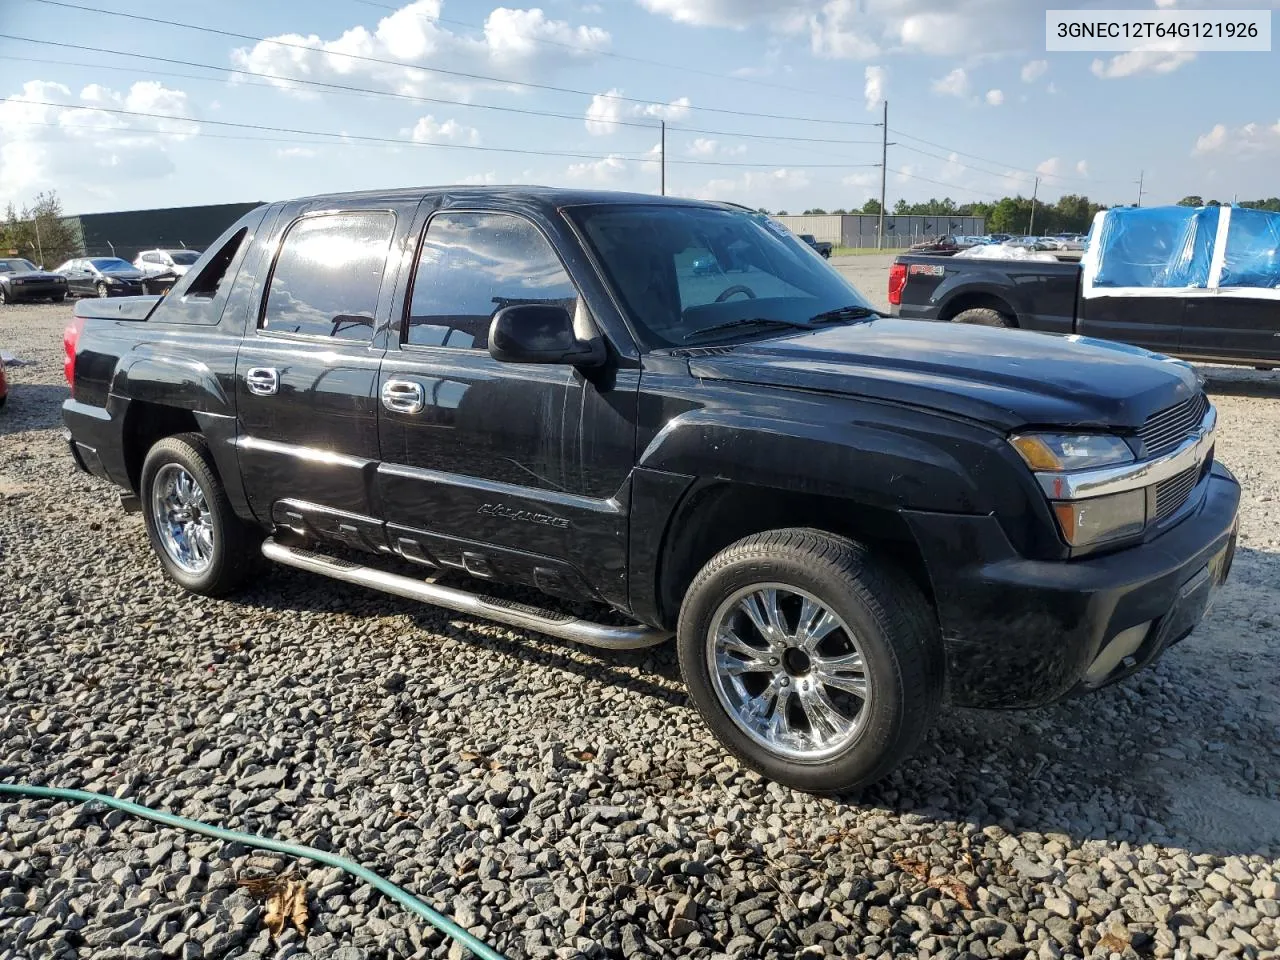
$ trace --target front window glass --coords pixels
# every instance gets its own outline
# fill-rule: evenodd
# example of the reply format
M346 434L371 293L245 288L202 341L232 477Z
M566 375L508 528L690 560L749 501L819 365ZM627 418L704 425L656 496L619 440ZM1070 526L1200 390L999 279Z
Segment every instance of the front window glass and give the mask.
M806 326L821 314L850 307L873 313L875 309L842 275L782 225L761 214L703 206L638 204L587 206L571 211L624 303L642 340L651 348L678 346L692 342L702 345L776 333L783 323Z
M0 260L0 272L10 273L17 272L34 271L38 268L30 261L20 258L18 259L10 259Z

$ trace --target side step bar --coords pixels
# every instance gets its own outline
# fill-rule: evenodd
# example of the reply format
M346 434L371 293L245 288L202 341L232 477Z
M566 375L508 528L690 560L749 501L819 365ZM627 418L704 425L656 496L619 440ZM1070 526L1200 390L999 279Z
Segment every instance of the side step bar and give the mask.
M594 647L612 650L642 649L663 643L671 637L670 632L639 624L620 626L595 623L520 603L478 595L462 590L383 571L302 549L285 546L269 538L262 545L262 555L276 562L310 572L512 626L542 633Z

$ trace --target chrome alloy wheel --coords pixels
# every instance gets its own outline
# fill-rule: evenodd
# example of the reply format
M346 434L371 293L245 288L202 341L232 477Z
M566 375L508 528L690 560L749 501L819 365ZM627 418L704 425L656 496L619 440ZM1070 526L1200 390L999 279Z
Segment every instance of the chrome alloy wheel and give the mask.
M734 593L715 612L707 645L708 666L714 689L733 722L757 743L776 755L797 762L821 762L841 752L857 739L863 728L873 694L862 651L853 632L836 613L808 592L779 583L753 584Z
M191 474L178 463L167 463L158 470L152 484L151 506L152 516L160 541L171 560L186 573L198 576L206 571L212 562L214 553L214 527L205 492Z

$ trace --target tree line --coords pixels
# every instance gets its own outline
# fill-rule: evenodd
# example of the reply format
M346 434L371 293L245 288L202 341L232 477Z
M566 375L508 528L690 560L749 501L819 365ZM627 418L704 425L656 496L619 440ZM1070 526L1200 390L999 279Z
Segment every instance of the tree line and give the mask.
M1084 195L1066 194L1054 202L1034 201L1034 220L1032 199L1019 195L990 202L957 203L948 197L913 203L900 198L885 216L924 216L938 219L934 232L942 234L955 232L961 228L958 223L952 228L950 218L976 217L984 219L986 230L990 233L1026 234L1033 231L1039 235L1062 233L1087 233L1096 214L1109 205L1096 203ZM844 214L880 215L880 201L872 198L859 209L834 209L810 208L803 211L805 215ZM1236 202L1237 206L1280 212L1280 197L1261 200ZM1215 200L1204 200L1201 196L1190 195L1177 202L1184 206L1224 205ZM786 216L787 210L778 210L777 215Z
M46 268L52 268L80 254L84 247L78 219L64 217L60 201L55 193L41 193L30 206L25 205L19 213L12 203L8 204L3 221L0 225L0 256L22 257Z

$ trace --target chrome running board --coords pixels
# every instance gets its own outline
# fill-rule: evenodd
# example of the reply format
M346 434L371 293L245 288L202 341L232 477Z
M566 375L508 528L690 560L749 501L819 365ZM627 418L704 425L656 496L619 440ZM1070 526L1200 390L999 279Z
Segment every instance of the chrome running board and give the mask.
M269 538L262 545L262 555L278 563L409 599L423 602L515 627L538 632L594 647L612 650L632 650L655 646L669 639L672 633L640 624L620 626L595 623L516 602L483 596L462 590L383 571L307 550L282 545Z

